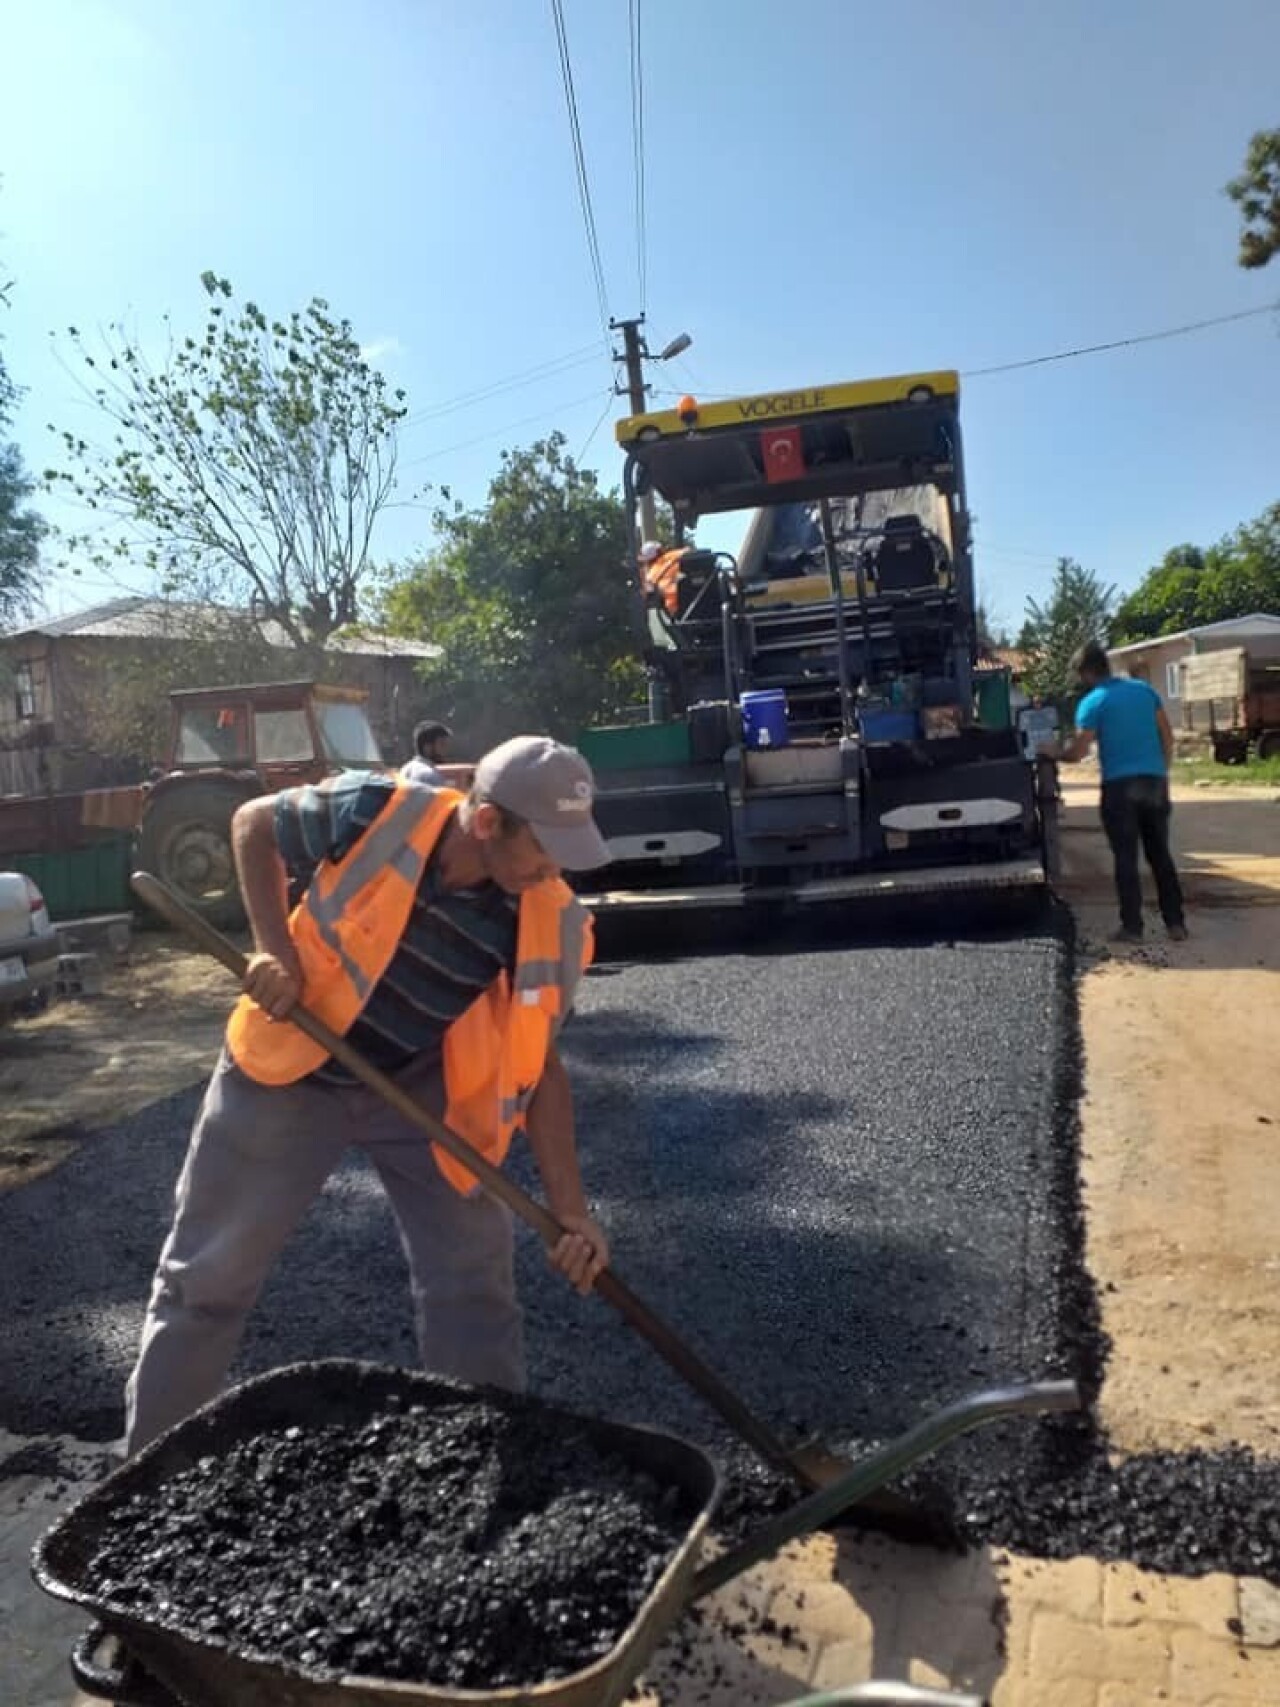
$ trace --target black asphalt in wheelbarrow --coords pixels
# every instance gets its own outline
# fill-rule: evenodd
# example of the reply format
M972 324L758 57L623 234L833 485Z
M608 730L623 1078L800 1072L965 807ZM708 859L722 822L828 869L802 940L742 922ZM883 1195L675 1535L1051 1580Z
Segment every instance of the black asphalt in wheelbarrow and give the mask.
M32 1573L45 1592L83 1607L137 1662L132 1674L93 1666L96 1632L81 1646L73 1666L82 1688L128 1707L391 1707L617 1707L659 1641L688 1606L797 1537L821 1526L954 1436L999 1417L1075 1409L1080 1399L1072 1382L1053 1382L981 1393L959 1400L864 1459L839 1481L804 1499L718 1558L701 1562L720 1488L719 1472L703 1451L675 1436L595 1419L525 1398L544 1413L548 1428L571 1423L639 1470L682 1492L695 1515L664 1569L610 1652L589 1667L559 1679L490 1691L439 1687L310 1668L237 1647L234 1638L212 1637L184 1626L179 1618L118 1604L91 1579L90 1563L111 1514L123 1502L154 1495L179 1472L249 1436L292 1423L365 1420L392 1404L428 1404L477 1391L436 1377L342 1359L291 1366L241 1384L172 1429L103 1481L51 1527L34 1548Z

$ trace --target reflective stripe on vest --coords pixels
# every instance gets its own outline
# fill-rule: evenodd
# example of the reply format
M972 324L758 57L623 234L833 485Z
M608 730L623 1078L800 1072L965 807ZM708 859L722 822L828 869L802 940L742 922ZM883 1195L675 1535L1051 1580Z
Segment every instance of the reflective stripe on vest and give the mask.
M591 918L564 883L555 878L520 895L514 979L503 973L445 1031L442 1050L447 1122L495 1165L500 1164L544 1071L554 1027L569 1012L580 976L592 957ZM288 925L303 971L302 1003L335 1032L347 1034L399 946L427 860L462 796L451 790L430 791L404 782L342 862L323 862ZM228 1048L239 1069L261 1084L286 1085L305 1077L328 1058L324 1050L287 1022L273 1022L257 1004L242 995L226 1029ZM475 1188L475 1178L436 1146L435 1158L449 1182L464 1193Z

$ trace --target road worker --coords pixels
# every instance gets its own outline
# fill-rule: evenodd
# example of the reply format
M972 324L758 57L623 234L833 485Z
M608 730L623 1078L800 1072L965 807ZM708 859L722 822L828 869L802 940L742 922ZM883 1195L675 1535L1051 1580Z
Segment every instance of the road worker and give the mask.
M658 596L669 615L676 616L678 612L681 566L690 549L686 546L665 548L655 541L648 541L642 546L639 556L646 589Z
M385 775L351 773L247 801L232 819L233 850L255 945L221 1055L196 1119L127 1392L126 1450L134 1452L217 1394L234 1359L247 1317L278 1254L350 1144L362 1149L387 1192L407 1256L421 1360L430 1371L519 1390L525 1380L521 1314L514 1290L512 1217L469 1173L287 1021L299 1001L497 1166L520 1129L529 1141L549 1208L565 1231L548 1255L567 1280L585 1293L608 1260L607 1238L589 1212L576 1155L571 1088L555 1043L591 954L591 919L559 874L605 864L608 849L592 818L593 777L582 755L545 737L508 740L480 760L468 795ZM312 871L297 909L286 914L287 871Z
M1172 728L1160 697L1147 681L1113 676L1106 650L1097 642L1089 642L1075 656L1072 666L1083 691L1075 712L1076 732L1066 743L1047 743L1039 749L1044 756L1071 763L1082 759L1096 741L1101 773L1101 819L1112 853L1121 924L1109 940L1124 944L1140 944L1145 934L1139 854L1144 853L1155 882L1159 907L1169 939L1179 943L1187 938L1182 888L1170 847L1169 769L1174 745Z
M437 718L419 721L413 732L414 755L401 766L400 774L408 780L434 787L448 786L465 790L470 784L475 767L446 762L447 743L452 739L452 730Z

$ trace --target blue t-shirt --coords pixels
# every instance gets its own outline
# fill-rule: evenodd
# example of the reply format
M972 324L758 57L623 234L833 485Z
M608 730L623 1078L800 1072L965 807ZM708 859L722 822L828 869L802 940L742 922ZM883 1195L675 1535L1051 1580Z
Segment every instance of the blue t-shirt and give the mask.
M1146 681L1127 677L1110 677L1087 693L1076 707L1076 728L1096 732L1103 782L1138 776L1166 776L1167 767L1156 715L1162 703L1157 693Z

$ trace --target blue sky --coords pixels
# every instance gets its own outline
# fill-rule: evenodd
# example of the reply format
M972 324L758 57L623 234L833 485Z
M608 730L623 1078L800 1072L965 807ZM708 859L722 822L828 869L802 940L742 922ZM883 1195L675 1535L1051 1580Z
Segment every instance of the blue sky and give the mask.
M1254 130L1280 123L1280 8L1271 0L1085 0L1056 7L918 0L908 7L839 0L642 0L647 140L647 316L652 347L687 329L694 348L652 377L677 391L746 392L945 366L969 370L1262 306L1280 298L1280 264L1249 275L1235 265L1236 210L1221 192ZM87 414L50 348L50 330L126 319L146 337L201 321L200 271L211 266L276 314L323 294L355 327L415 412L400 447L403 485L431 480L479 502L502 449L558 425L611 483L620 471L605 410L611 379L576 194L549 0L47 0L8 9L2 34L9 68L0 120L0 257L16 288L0 329L11 374L28 389L17 431L32 470L49 462L48 421L84 427ZM1127 588L1172 544L1210 541L1280 497L1280 318L1260 316L1183 338L967 382L962 399L981 590L997 616L1014 625L1064 552ZM611 314L638 308L626 0L564 0ZM386 559L429 543L429 503L393 511L377 542ZM466 408L441 410L455 398L563 357L559 371ZM50 577L49 605L65 611L116 589Z

